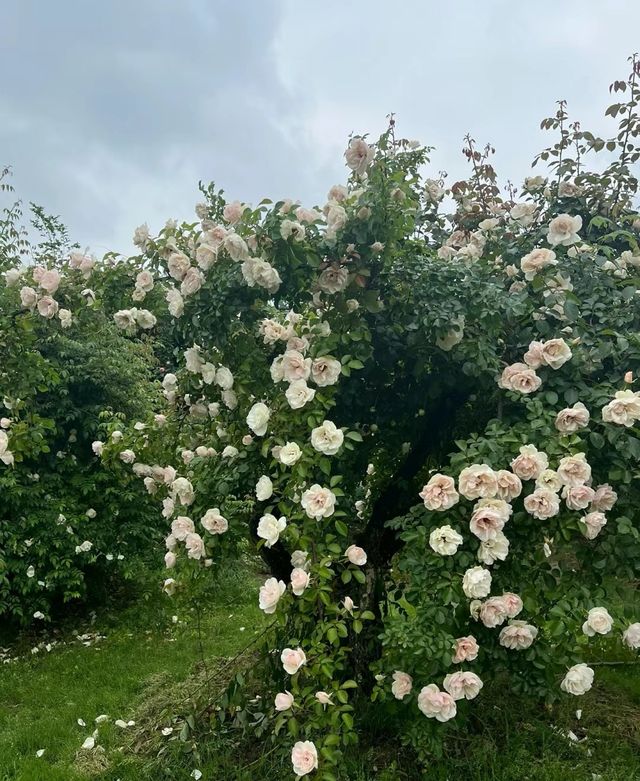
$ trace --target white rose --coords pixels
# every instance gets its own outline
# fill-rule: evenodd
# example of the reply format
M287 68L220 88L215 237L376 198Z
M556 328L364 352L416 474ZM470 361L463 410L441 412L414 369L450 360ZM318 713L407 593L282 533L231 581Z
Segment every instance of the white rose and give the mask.
M367 561L367 556L365 551L361 547L351 544L345 551L345 556L348 558L349 562L357 566L364 566Z
M216 507L214 508L208 509L202 517L200 523L210 534L222 534L228 530L228 521L220 513L219 509Z
M260 587L259 594L259 607L266 614L273 614L276 610L278 602L286 589L286 585L282 580L278 581L274 576L266 580L264 584Z
M298 647L297 649L285 648L281 654L281 661L285 672L291 675L295 674L307 661L306 656L302 648Z
M572 407L566 408L557 413L555 424L556 429L562 433L574 433L582 428L586 427L589 423L590 415L588 410L582 402L576 402Z
M185 547L187 551L188 557L195 560L199 560L205 556L206 551L204 542L200 535L194 532L187 534L185 541Z
M300 459L302 452L297 443L293 442L288 442L280 448L278 452L278 460L283 464L287 466L292 466Z
M144 309L136 310L135 319L138 325L143 329L147 330L152 328L156 325L157 321L156 317L149 311Z
M340 361L330 356L322 356L313 360L311 367L311 378L315 384L321 387L331 386L337 382L342 370L342 366Z
M447 675L444 679L443 683L443 687L451 696L455 700L459 700L464 699L471 700L477 697L483 686L483 682L475 673L468 671L459 671Z
M507 558L509 550L509 540L502 531L498 531L494 537L484 541L482 541L478 549L477 556L478 560L487 565L491 565L498 561L503 561Z
M180 317L184 312L184 301L182 296L176 288L172 288L167 291L165 298L168 304L168 310L172 317Z
M201 288L204 281L204 277L201 271L195 267L190 267L187 271L182 280L180 288L180 291L183 297L187 297L196 293Z
M578 454L562 458L559 463L557 470L558 474L565 485L573 487L589 482L591 478L591 468L587 461L584 453L578 453Z
M455 554L458 548L463 542L463 537L449 525L446 525L432 530L429 537L429 546L438 554L444 556L450 556Z
M334 455L338 453L344 441L344 435L341 429L337 428L333 422L325 420L321 425L313 429L311 433L311 444L315 450L326 455Z
M594 678L594 670L583 663L581 663L571 667L566 674L561 684L561 689L566 692L573 695L582 695L591 689Z
M554 266L558 263L555 252L552 250L540 248L534 250L526 255L521 259L520 266L525 275L526 280L531 281L540 271L549 266Z
M299 777L305 776L318 768L318 756L315 744L311 741L297 741L292 748L291 757L292 765L294 774Z
M461 495L468 499L484 498L496 496L497 490L497 478L495 473L487 464L474 464L464 469L463 469L459 476L458 483L458 490Z
M506 367L503 371L498 383L499 387L516 392L527 394L534 392L540 387L542 381L535 371L525 363L515 363Z
M437 473L431 477L427 483L423 488L419 495L422 499L426 508L433 511L444 511L449 509L455 505L459 500L459 495L455 488L455 482L452 477Z
M640 622L630 624L623 634L622 639L624 644L631 649L634 650L640 649Z
M277 518L271 514L265 514L260 519L257 530L257 536L266 540L265 547L269 548L276 544L282 531L286 528L287 522L285 517Z
M246 418L247 426L258 436L262 436L266 433L270 415L270 410L264 403L258 402L252 406Z
M246 261L249 257L249 250L247 244L239 235L234 232L229 232L223 241L223 246L226 251L233 260L239 262Z
M336 497L330 489L322 487L318 484L314 484L302 494L301 505L309 517L318 520L332 515L335 510Z
M585 635L592 637L597 633L603 635L608 634L611 630L613 626L613 620L606 608L600 607L596 607L588 610L587 618L582 627L582 630Z
M333 294L343 291L347 287L348 279L348 274L347 269L334 265L321 272L317 283L320 290L326 293Z
M46 319L50 319L54 317L58 311L59 305L51 296L44 296L37 302L37 309L40 315Z
M563 338L556 338L542 342L541 355L544 364L555 370L559 369L565 363L571 359L572 355L571 350Z
M480 566L476 566L467 570L464 575L462 583L464 593L469 599L482 598L490 594L492 578L491 573L487 570Z
M292 707L294 703L294 697L290 692L286 691L283 693L278 693L275 698L275 707L276 711L280 712L288 710Z
M401 700L409 694L412 689L413 680L411 676L401 671L396 671L393 673L392 694L396 699Z
M39 286L52 296L55 293L60 285L61 279L60 273L55 268L44 272L39 280Z
M531 646L538 634L537 628L523 621L511 620L509 625L501 630L499 637L500 644L505 647L512 650L525 650Z
M630 390L617 391L613 400L603 407L602 412L602 418L604 422L613 423L627 427L633 426L636 421L640 419L640 392L634 392Z
M345 154L346 161L349 168L359 175L365 174L375 155L375 151L374 147L370 145L363 139L355 136L350 142Z
M292 409L299 409L303 407L314 398L316 391L313 389L309 388L305 380L295 380L297 381L291 382L285 393L285 396L289 404Z
M552 246L561 245L568 246L576 243L580 241L578 233L582 226L582 219L579 215L572 217L567 214L560 214L549 223L548 229L547 240Z
M559 497L555 492L544 488L536 488L533 493L526 497L524 501L524 506L528 513L537 519L544 520L548 519L558 514L560 510Z
M511 466L515 474L522 480L536 480L548 466L548 457L544 452L538 451L534 445L529 444L520 447L519 452L521 454L511 461Z
M606 517L603 512L593 511L583 516L579 521L581 530L583 534L587 539L592 540L596 538L607 523Z
M310 581L310 576L304 568L297 567L292 570L291 577L291 582L293 594L297 596L302 595L308 586Z
M190 259L182 252L173 252L169 257L167 265L170 276L177 281L182 281L182 280L190 267Z
M270 478L266 475L262 475L257 482L255 490L257 501L266 501L273 495L273 484Z

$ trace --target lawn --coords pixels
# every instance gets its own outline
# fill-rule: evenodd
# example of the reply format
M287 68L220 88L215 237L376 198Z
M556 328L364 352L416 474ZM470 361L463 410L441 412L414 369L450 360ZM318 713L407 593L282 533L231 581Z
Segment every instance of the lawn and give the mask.
M209 673L263 632L266 620L255 604L254 577L227 583L198 608L161 598L139 599L124 609L100 611L93 621L81 620L75 632L63 627L57 638L67 641L33 655L30 649L44 638L22 637L15 649L22 658L0 667L0 781L188 781L196 768L202 772L202 781L278 781L291 778L289 764L270 751L270 744L239 745L229 739L201 741L197 758L185 750L174 734L162 736L159 727L172 725L169 711L147 729L143 720L161 713L156 699L179 710L201 684L203 657ZM501 693L489 688L483 695L481 717L470 732L459 731L447 743L444 758L432 762L424 772L389 733L384 711L371 710L369 720L374 739L346 758L349 781L412 781L423 778L445 781L459 777L469 781L624 781L640 777L640 674L634 664L598 667L598 686L585 697L572 699L553 712L520 701L507 705ZM105 713L110 720L100 725L97 751L80 750L83 742L94 731L96 718ZM114 725L116 719L137 721L135 726L123 728ZM147 741L153 745L152 752L133 752ZM156 753L164 744L166 751L158 761ZM88 634L87 646L75 636Z

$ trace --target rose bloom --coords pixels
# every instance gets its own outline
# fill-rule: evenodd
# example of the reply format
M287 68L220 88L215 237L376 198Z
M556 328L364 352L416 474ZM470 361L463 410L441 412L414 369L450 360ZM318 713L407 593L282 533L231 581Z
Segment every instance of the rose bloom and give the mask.
M342 366L340 361L330 356L322 356L313 360L311 367L311 378L315 384L320 387L324 387L332 385L336 383L341 373Z
M314 428L311 433L311 444L315 450L326 455L334 455L338 453L344 441L344 435L341 429L337 428L332 421L324 420L321 426Z
M54 299L49 296L44 296L37 302L37 309L40 315L46 319L50 319L54 317L58 311L59 305Z
M359 566L364 566L367 561L367 556L365 551L361 547L351 544L345 551L345 555L352 564Z
M336 496L329 488L322 487L318 484L314 484L302 494L301 505L309 517L318 520L332 515L335 510Z
M535 446L530 444L520 447L519 453L521 454L511 461L511 466L515 474L523 480L536 480L540 475L548 466L548 457L544 452L538 451Z
M275 707L276 711L280 712L288 710L292 707L294 703L294 697L290 692L286 691L283 693L278 693L275 698Z
M497 480L497 497L508 502L516 498L521 494L522 488L522 484L520 478L507 470L499 470L495 473Z
M535 204L526 202L515 204L511 209L509 215L510 219L516 222L523 227L527 227L533 223L537 208Z
M234 224L240 220L243 213L248 207L236 200L234 202L226 204L223 210L223 218L229 223Z
M520 266L525 275L525 279L530 281L542 270L547 267L558 263L554 250L544 249L534 249L534 250L526 255L521 259Z
M52 296L55 293L60 285L61 279L59 272L55 269L48 270L43 273L39 280L39 286Z
M296 241L301 241L305 238L306 231L305 227L298 222L286 219L281 223L280 234L285 241L292 237Z
M136 279L135 286L146 293L151 291L154 286L154 279L152 274L147 270L143 270L137 274Z
M575 510L582 510L587 508L595 496L595 490L583 484L573 487L569 486L565 486L562 492L562 496L566 504L568 509Z
M559 369L563 365L572 358L572 354L571 350L563 338L556 338L543 342L541 350L542 359L544 364L555 370Z
M95 440L97 441L92 442L92 449L93 453L97 456L101 455L104 447L104 443L99 440Z
M524 362L531 368L536 369L544 364L542 347L543 349L543 342L539 341L532 341L529 346L523 357Z
M535 491L524 499L524 506L528 513L537 519L544 520L548 519L558 514L560 510L559 497L555 492L548 489L536 487Z
M311 370L311 358L306 358L299 352L295 350L288 350L283 354L282 367L283 377L288 382L292 382L298 380L308 380Z
M21 303L22 307L27 308L33 308L37 301L37 294L35 290L31 287L27 286L23 286L20 291L20 295Z
M588 425L590 419L590 415L588 410L582 402L577 402L571 407L566 408L558 412L555 421L555 426L558 431L562 433L574 433Z
M572 456L568 456L561 459L558 466L557 471L563 483L568 486L573 487L589 482L591 478L591 468L587 461L584 453L579 453Z
M246 260L249 258L249 249L245 241L239 235L234 232L229 232L224 239L222 245L231 258L238 263Z
M177 496L181 504L187 506L193 502L195 495L191 482L185 478L179 477L172 481L171 486L171 490L174 496ZM166 467L165 472L170 475L176 471L171 467Z
M324 210L326 218L326 228L325 237L329 240L335 239L338 231L344 228L347 218L346 212L344 208L336 203L331 203L331 202L326 205ZM338 292L336 291L327 291L330 292Z
M318 757L316 747L312 741L297 741L292 748L291 758L294 774L301 777L310 773L318 768Z
M300 550L294 550L291 556L291 567L297 568L308 569L309 563L309 556L308 552Z
M459 476L458 483L458 492L468 499L486 498L495 496L497 492L497 478L495 472L486 464L474 464L463 469Z
M443 684L444 689L456 700L464 699L471 700L478 696L483 686L483 682L475 673L468 671L458 671L447 675L444 679Z
M322 215L321 213L314 209L309 209L302 207L298 207L295 211L296 218L299 222L304 223L311 223L321 219Z
M186 535L185 544L189 558L199 560L205 555L205 547L204 542L200 535L194 532Z
M397 700L401 700L408 695L409 695L412 689L413 680L411 676L404 672L400 671L396 671L393 673L392 694Z
M199 244L196 250L196 261L199 267L204 271L208 271L216 261L217 257L218 248L207 243L205 242Z
M624 644L631 649L634 650L640 649L640 622L630 624L624 632L622 638Z
M270 414L269 408L263 402L258 402L252 406L246 418L246 423L256 436L262 436L266 433Z
M170 276L177 281L182 281L182 280L190 267L190 259L182 252L177 251L171 254L168 260L167 265Z
M418 707L423 714L429 718L435 718L441 722L445 722L455 717L457 710L455 701L449 693L440 691L436 684L432 684L423 687L418 696Z
M629 390L617 391L613 400L603 407L602 412L602 418L604 422L613 423L627 427L633 426L636 421L640 419L640 393Z
M262 337L265 344L273 344L279 341L287 341L291 335L291 326L285 326L272 319L266 318L262 320L259 328L259 332Z
M463 541L463 537L450 526L446 525L435 529L431 533L429 539L429 545L435 552L443 556L447 556L454 555Z
M354 137L350 142L345 154L346 161L349 168L359 175L364 174L374 158L375 152L374 148L368 144L365 140L359 137Z
M266 614L273 614L276 610L278 602L286 589L286 585L282 580L278 581L274 576L266 580L264 584L260 587L259 594L259 607Z
M587 539L592 540L596 538L607 523L606 517L603 512L593 511L583 516L579 521L580 527L583 534Z
M175 288L171 288L167 292L165 297L168 304L168 312L174 317L180 317L184 312L184 301L179 291Z
M493 628L504 623L507 617L504 600L500 597L491 597L480 605L478 611L478 616L481 622L488 628Z
M135 319L138 325L143 329L147 330L152 328L156 325L157 321L156 317L152 313L145 309L141 309L136 311L135 315Z
M524 650L530 647L536 638L538 633L538 629L524 621L512 620L507 627L504 627L499 634L499 641L502 646L512 650Z
M535 483L535 487L552 491L556 493L560 491L562 487L562 480L556 471L551 469L545 469L538 477Z
M595 494L591 504L591 509L603 512L611 510L617 501L617 494L609 484L605 483L596 487Z
M455 505L459 500L459 495L455 488L455 480L451 477L439 473L432 476L422 490L419 495L423 500L425 507L430 510L439 511L444 511L449 509Z
M549 222L547 237L548 242L553 246L560 245L568 246L576 243L580 241L578 233L582 226L582 219L579 215L572 217L567 214L560 214Z
M270 478L266 475L262 475L257 482L255 490L257 501L266 501L273 495L273 484Z
M118 455L122 461L127 464L132 464L135 460L135 452L129 449L125 449Z
M280 534L286 527L287 523L285 517L277 518L271 514L264 514L260 520L257 529L257 536L265 540L265 547L270 548L278 541Z
M298 380L291 382L285 393L285 395L291 409L299 409L303 407L315 397L316 390L309 388L305 380Z
M333 294L343 291L347 287L348 281L348 274L347 269L334 265L321 272L317 283L320 290L326 293Z
M480 506L475 509L471 517L469 527L471 532L482 541L486 541L495 538L499 532L501 532L505 524L504 513L497 509L490 507L486 507Z
M476 566L467 570L464 575L462 583L464 592L467 597L471 599L482 598L490 594L492 578L491 573L487 570L480 566Z
M173 551L167 551L164 558L165 566L167 568L172 568L176 565L177 557Z
M220 534L225 533L228 529L228 521L220 513L219 509L216 507L207 510L201 519L201 524L210 534Z
M504 369L502 374L498 382L499 387L516 392L527 394L534 392L540 387L541 381L536 372L524 363L514 363Z
M295 596L299 596L303 594L310 582L310 575L305 570L305 569L296 567L292 570L291 579L292 590Z
M585 635L592 637L597 633L603 635L608 634L611 630L613 626L613 620L606 608L600 607L596 607L589 610L585 621L582 626L582 630Z
M583 663L580 663L573 666L569 669L561 683L561 689L567 693L578 696L584 694L591 689L594 678L594 670Z
M501 530L492 538L481 542L477 554L478 560L487 565L491 565L498 561L503 561L507 558L509 550L509 540Z
M187 271L181 283L180 292L185 298L194 294L201 288L205 280L201 270L195 267L190 267Z
M294 442L288 442L278 450L278 460L283 464L287 466L292 466L300 459L302 452L299 446Z
M306 656L302 648L298 647L297 649L285 648L281 654L281 661L285 672L291 675L295 674L307 661Z
M478 657L479 647L477 641L473 636L465 636L456 639L454 650L453 663L461 663L467 661L473 661Z

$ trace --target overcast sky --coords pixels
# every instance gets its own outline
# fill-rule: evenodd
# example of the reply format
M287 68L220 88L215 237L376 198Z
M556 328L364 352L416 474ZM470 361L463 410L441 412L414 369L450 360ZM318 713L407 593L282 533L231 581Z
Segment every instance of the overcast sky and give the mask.
M199 180L214 180L231 197L255 204L262 197L300 199L306 206L322 202L330 186L345 179L342 153L349 133L380 133L390 110L396 113L399 134L435 146L433 172L443 169L460 178L466 169L459 152L467 130L481 143L491 141L499 150L494 161L505 177L522 179L534 154L546 143L538 121L554 112L554 100L567 98L571 112L594 130L606 128L601 116L608 103L608 84L627 73L626 56L640 48L640 0L630 0L218 0L0 0L0 164L14 167L14 184L24 200L34 200L63 218L75 239L99 255L109 249L130 252L133 228L146 220L154 232L170 217L192 218Z

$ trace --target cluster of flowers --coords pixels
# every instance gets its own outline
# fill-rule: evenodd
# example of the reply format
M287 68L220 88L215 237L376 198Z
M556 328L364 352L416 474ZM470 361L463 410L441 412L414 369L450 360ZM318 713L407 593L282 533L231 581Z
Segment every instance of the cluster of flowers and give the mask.
M523 357L524 363L517 362L506 367L498 381L499 387L524 394L528 394L539 389L542 383L541 379L537 374L535 370L545 365L557 371L573 356L570 348L563 338L555 338L543 342L537 341L532 341Z

